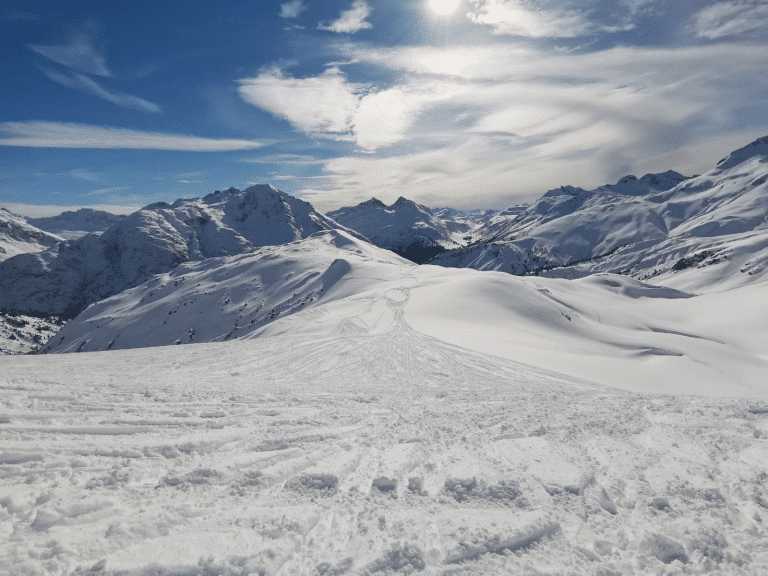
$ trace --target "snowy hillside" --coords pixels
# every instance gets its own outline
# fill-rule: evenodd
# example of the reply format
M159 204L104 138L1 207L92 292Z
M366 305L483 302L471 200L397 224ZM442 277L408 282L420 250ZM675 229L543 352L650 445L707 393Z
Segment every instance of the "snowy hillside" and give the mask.
M0 208L0 262L17 255L42 251L46 248L56 245L62 238L39 229L27 222L24 218L13 213L4 208Z
M417 331L459 346L609 385L635 390L688 391L717 395L726 389L731 393L756 394L764 387L768 349L760 336L768 304L762 296L765 284L725 293L699 296L614 275L600 275L576 281L511 276L506 274L415 265L342 232L322 232L300 242L243 255L186 264L86 309L49 343L50 352L80 352L283 336L325 336L387 332L399 317ZM748 307L743 315L733 312L726 318L712 318L709 308L731 308L736 301Z
M0 310L73 317L88 305L137 285L156 274L167 273L183 262L248 252L258 247L292 242L323 230L342 229L339 225L317 212L307 203L287 195L267 185L250 187L242 192L235 189L214 193L201 199L179 200L172 205L161 203L150 205L117 222L99 235L91 234L33 255L21 255L0 263Z
M125 219L126 215L118 215L103 211L86 208L82 208L76 211L66 211L56 216L35 218L27 218L28 223L40 229L69 240L77 239L89 233L102 232L112 225Z
M346 207L328 213L328 216L343 225L360 233L377 246L394 252L417 263L421 263L446 250L464 245L463 236L470 232L471 224L463 219L456 220L445 208L441 213L436 214L428 208L401 197L392 206L387 206L375 198L353 207Z
M726 280L732 284L749 282L762 275L768 263L768 202L768 138L763 138L729 155L707 174L687 179L674 172L620 180L617 184L590 191L569 187L552 190L515 218L504 220L497 218L477 232L483 239L469 247L438 255L431 263L446 266L503 271L514 274L535 274L576 279L597 272L622 273L640 279L669 279L673 285L695 290ZM691 267L716 266L708 272L682 281L677 273Z
M92 353L0 358L0 531L0 566L10 574L164 576L424 574L428 576L534 574L654 575L671 574L752 576L768 572L768 482L768 412L764 336L765 286L732 290L734 294L693 298L614 276L574 282L517 278L509 275L401 264L403 274L378 289L276 320L266 328L286 335L217 343ZM614 386L602 386L504 358L499 350L528 363L532 326L553 324L540 358L601 368ZM636 347L625 349L625 362L604 364L606 358L583 354L593 344L580 337L605 321L604 338L633 336ZM728 363L711 353L728 349L744 370L761 371L763 377L754 388L738 384ZM490 355L470 348L487 346L506 334ZM680 354L697 348L702 355L690 363ZM637 377L644 390L621 391ZM667 382L652 378L664 374L682 362ZM465 339L462 347L445 340Z
M140 285L92 305L62 330L46 349L53 352L77 352L222 341L251 334L278 318L312 309L335 299L357 296L401 275L414 266L396 255L339 231L325 231L313 235L305 240L277 247L268 247L242 255L185 263Z

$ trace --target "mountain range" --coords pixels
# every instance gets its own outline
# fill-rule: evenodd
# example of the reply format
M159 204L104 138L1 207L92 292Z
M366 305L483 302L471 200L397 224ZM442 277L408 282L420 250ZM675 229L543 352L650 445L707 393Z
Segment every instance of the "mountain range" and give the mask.
M310 204L285 194L268 185L250 187L242 192L233 188L222 192L218 191L201 199L179 200L172 205L165 203L152 204L118 221L99 234L89 234L76 240L60 242L41 252L21 254L0 263L0 310L73 318L89 305L139 284L156 274L167 273L183 262L248 252L258 247L282 244L306 237L321 230L342 229L338 224L313 209Z
M348 247L334 256L334 244L313 253L319 260L295 259L296 252L329 240L321 234L331 233L352 243L363 259L390 263L392 251L414 263L570 279L608 272L694 292L747 284L763 277L768 264L768 136L735 151L702 176L686 177L673 171L623 179L590 191L568 185L548 192L532 204L496 210L461 212L448 208L431 209L401 197L390 207L376 199L322 215L305 202L265 185L219 191L202 198L150 205L124 218L83 210L52 219L26 220L3 210L1 245L10 256L0 263L0 311L8 317L74 318L91 304L100 303L88 316L113 317L110 306L139 310L127 324L134 325L156 313L146 294L164 293L162 300L177 314L195 298L228 317L234 306L230 292L248 292L249 281L225 271L230 267L255 266L260 272L262 264L273 259L284 260L294 291L288 294L275 283L269 297L257 292L239 299L248 309L249 329L269 322L275 309L284 315L320 301L314 277L325 273L340 258L350 264ZM241 317L206 336L195 327L196 338L179 339L177 323L163 320L169 334L146 342L208 341L245 333ZM199 276L204 287L189 293L189 284L173 296L166 294L169 282ZM78 333L96 349L106 349L117 337L98 340L82 336L82 321ZM32 226L31 221L58 232L57 236ZM73 349L56 341L50 349ZM309 279L297 285L295 278Z

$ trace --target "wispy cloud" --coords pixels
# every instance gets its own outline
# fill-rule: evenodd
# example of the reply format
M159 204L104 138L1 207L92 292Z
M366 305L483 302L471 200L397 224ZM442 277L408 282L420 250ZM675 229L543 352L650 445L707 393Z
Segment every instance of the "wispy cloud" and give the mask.
M768 46L723 44L673 49L618 48L583 54L562 54L502 43L444 51L436 48L354 48L343 55L356 57L363 66L383 67L400 77L397 85L381 90L357 89L336 71L337 88L352 97L333 111L334 98L327 99L324 115L345 119L336 127L372 154L329 159L323 170L331 179L327 189L309 191L313 201L325 206L377 196L388 200L395 190L403 190L427 203L466 204L515 195L531 198L566 182L589 187L604 184L629 173L673 168L700 172L718 159L686 154L685 148L706 134L712 143L733 142L736 136L755 139L741 117L745 109L768 105ZM282 107L274 100L275 111L287 118L296 94L286 93ZM765 130L765 124L758 126L752 120L752 131ZM370 113L370 122L364 121L366 107ZM317 118L307 109L307 118Z
M287 2L280 5L281 10L280 15L281 18L297 18L301 13L307 9L307 6L303 0L292 0L289 2Z
M98 181L98 177L95 173L90 170L82 168L83 169L74 169L67 172L67 174L82 179L90 181Z
M768 27L768 4L763 0L734 0L712 4L697 12L692 18L692 23L697 36L712 39L716 39L731 36L735 36L758 31L765 32Z
M157 113L161 112L161 108L157 105L153 103L138 97L120 92L112 91L107 90L94 80L80 73L72 73L64 74L49 68L41 67L40 69L47 78L65 87L82 91L98 97L111 103L119 106L141 110L146 112Z
M88 181L98 181L99 179L98 175L89 169L83 168L74 169L62 172L51 172L47 173L43 172L33 174L37 176L49 177L54 176L69 176Z
M595 0L574 0L559 2L548 0L471 0L472 6L466 17L475 23L490 27L495 34L537 38L573 38L603 32L614 32L632 29L635 25L635 20L638 15L649 11L655 0L625 0L618 2L599 2Z
M274 155L267 155L254 158L246 158L238 160L241 162L267 164L281 164L301 166L308 165L317 165L324 164L327 160L319 159L313 156L296 154L278 154Z
M27 122L8 122L0 123L0 145L11 146L61 148L117 149L144 149L207 152L254 149L263 145L259 142L243 140L202 138L190 136L145 132L117 128L79 124L33 121Z
M87 35L78 35L69 45L59 46L29 45L30 49L54 62L83 73L109 78L112 74L107 66L106 57L96 50Z
M78 195L81 197L88 197L109 194L122 191L127 190L131 188L130 186L118 186L114 187L111 187L99 189L83 194Z
M346 33L353 34L363 29L368 29L373 27L366 19L371 14L371 9L365 0L355 0L350 9L342 12L337 20L329 23L320 23L317 28L321 30L326 30L338 33Z
M471 0L474 5L468 16L473 22L491 27L495 33L521 36L540 37L571 37L580 36L588 32L591 28L591 24L582 13L576 11L559 9L545 11L534 9L531 2L527 2L520 0Z

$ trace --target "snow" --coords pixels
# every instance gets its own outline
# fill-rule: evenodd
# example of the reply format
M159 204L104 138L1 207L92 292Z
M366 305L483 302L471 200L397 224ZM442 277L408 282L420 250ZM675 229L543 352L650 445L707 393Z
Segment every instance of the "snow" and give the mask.
M671 575L721 574L750 576L768 572L768 367L765 198L764 145L760 142L735 153L708 174L684 180L677 172L627 179L591 192L563 187L525 209L472 216L501 230L521 226L529 236L470 247L461 257L474 264L520 272L538 255L539 276L413 264L270 187L219 192L204 198L150 206L105 230L36 254L14 256L1 265L0 297L41 304L82 290L82 269L105 267L87 289L93 301L48 344L53 354L0 356L0 573L12 576L185 576L426 574L432 576L518 574ZM442 209L429 214L471 230L470 218ZM49 293L24 299L20 288L38 286L49 281ZM3 315L9 326L22 331L34 317ZM534 254L536 242L547 242L547 249Z
M39 229L29 224L24 218L13 213L4 208L0 208L0 262L17 255L41 251L48 247L56 245L62 238Z
M102 232L115 223L122 220L127 216L113 214L109 212L87 208L81 208L76 211L66 211L54 216L31 218L26 219L29 224L65 239L75 240L89 233Z
M520 214L512 217L496 216L477 231L478 241L470 246L441 254L429 262L437 265L566 278L578 278L600 272L610 272L699 291L747 284L763 276L768 262L765 248L768 241L768 151L766 139L762 138L731 155L706 174L688 179L673 171L636 178L628 175L617 183L589 191L569 186L550 191ZM696 284L680 280L678 272L694 265L701 268L712 267L706 274L696 275Z
M765 522L768 512L768 406L766 400L628 392L461 347L415 330L411 324L419 289L389 288L378 301L359 299L357 324L336 317L337 330L324 336L291 333L249 340L92 353L2 357L0 383L3 403L0 416L0 564L8 574L409 574L660 574L758 574L768 569ZM630 285L605 288L633 301L649 298L619 294ZM483 276L474 271L455 271L464 277ZM319 317L331 321L331 304ZM636 368L626 364L617 379ZM679 305L697 298L674 298ZM373 316L382 320L369 332ZM444 337L456 329L446 323Z
M90 304L142 283L155 274L168 272L184 262L247 252L261 246L282 244L300 239L322 230L346 229L316 211L307 203L289 196L268 185L258 185L241 192L233 188L198 199L176 201L173 206L163 203L148 206L117 222L100 234L89 234L77 240L65 242L36 254L24 254L0 262L0 310L72 318Z
M389 207L374 198L356 206L343 208L328 213L328 216L343 225L360 233L375 245L395 252L418 263L422 263L441 251L464 245L463 236L469 233L472 227L471 217L462 217L456 212L448 209L432 210L401 197Z

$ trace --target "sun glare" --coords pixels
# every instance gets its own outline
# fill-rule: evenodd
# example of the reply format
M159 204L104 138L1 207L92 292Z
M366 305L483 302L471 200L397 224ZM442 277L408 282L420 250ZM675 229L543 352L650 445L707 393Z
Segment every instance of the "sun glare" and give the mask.
M459 4L461 0L429 0L429 4L432 10L438 14L445 15L451 14L455 11Z

